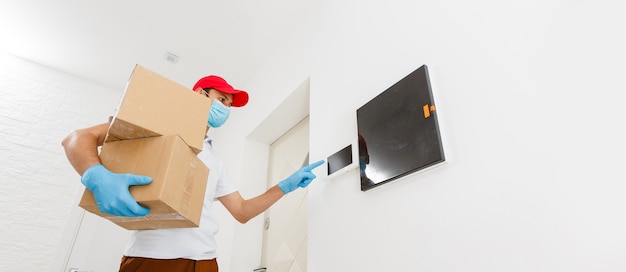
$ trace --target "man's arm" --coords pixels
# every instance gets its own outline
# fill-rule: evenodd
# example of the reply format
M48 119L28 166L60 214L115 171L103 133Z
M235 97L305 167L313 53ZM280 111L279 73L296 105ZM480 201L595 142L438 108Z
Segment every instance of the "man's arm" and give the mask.
M73 131L67 137L63 139L62 143L67 157L70 163L81 177L86 169L93 165L101 163L98 154L98 146L102 146L108 130L109 123L104 123L99 125Z
M281 198L282 196L299 188L306 188L316 177L311 171L325 162L321 160L306 166L302 167L287 178L271 188L264 193L254 198L247 200L243 199L239 192L235 192L218 198L235 219L241 223L245 223L266 210Z
M129 187L135 185L144 185L152 182L151 177L128 174L121 174L113 173L104 167L101 163L98 152L98 146L102 146L108 130L109 122L91 127L77 130L70 133L62 142L67 157L70 163L81 176L81 183L94 194L94 198L101 212L119 216L127 216L131 217L140 216L145 216L150 210L141 206L134 200L129 191Z
M264 193L254 198L247 200L243 199L239 192L235 192L219 198L218 199L226 208L237 221L243 224L266 210L276 202L283 196L285 195L277 185L274 186Z

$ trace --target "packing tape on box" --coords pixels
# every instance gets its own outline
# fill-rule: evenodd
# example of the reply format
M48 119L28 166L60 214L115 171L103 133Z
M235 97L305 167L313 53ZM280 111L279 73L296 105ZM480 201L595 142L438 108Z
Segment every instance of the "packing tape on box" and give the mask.
M116 223L127 222L134 222L150 220L151 221L168 221L187 220L183 216L177 213L170 213L168 214L148 214L147 216L139 217L128 217L110 216L104 217L107 219L111 220L111 221Z

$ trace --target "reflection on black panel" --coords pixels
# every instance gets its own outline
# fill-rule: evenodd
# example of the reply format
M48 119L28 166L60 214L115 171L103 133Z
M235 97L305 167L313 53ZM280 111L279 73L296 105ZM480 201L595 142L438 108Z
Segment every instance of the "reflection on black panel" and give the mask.
M405 175L428 167L441 162L445 160L429 78L427 67L424 65L405 77L357 110L357 119L359 142L359 154L361 173L361 190L365 191Z

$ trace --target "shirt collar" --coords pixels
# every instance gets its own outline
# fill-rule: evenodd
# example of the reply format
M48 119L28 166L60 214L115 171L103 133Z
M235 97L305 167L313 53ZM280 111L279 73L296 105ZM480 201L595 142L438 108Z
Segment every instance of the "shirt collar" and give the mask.
M213 147L212 144L213 140L211 138L207 137L205 137L204 142L205 143L209 145L209 147L213 148L211 147Z

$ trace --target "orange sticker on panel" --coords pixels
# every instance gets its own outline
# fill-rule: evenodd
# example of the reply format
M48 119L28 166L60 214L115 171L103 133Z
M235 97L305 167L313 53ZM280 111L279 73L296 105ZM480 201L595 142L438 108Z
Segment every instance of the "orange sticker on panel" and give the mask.
M428 104L427 104L423 106L424 116L425 118L429 118L430 116L430 109Z

